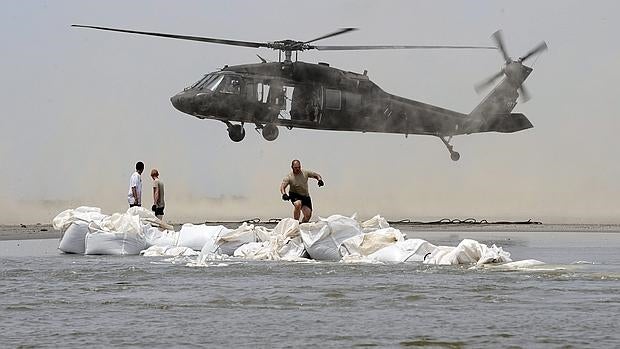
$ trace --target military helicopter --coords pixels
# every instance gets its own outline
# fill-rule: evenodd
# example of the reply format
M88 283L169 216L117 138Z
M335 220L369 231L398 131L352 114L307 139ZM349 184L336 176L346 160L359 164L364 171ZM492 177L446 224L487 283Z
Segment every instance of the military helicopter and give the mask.
M507 55L500 30L492 35L497 46L424 46L416 45L338 46L316 46L314 42L352 31L357 28L347 28L307 41L282 40L271 42L254 42L140 31L85 25L71 25L76 27L253 48L269 48L279 51L278 62L268 62L257 54L262 63L226 66L220 70L206 74L198 81L171 98L172 105L180 111L201 119L220 120L226 124L230 139L238 143L245 138L244 123L253 123L266 141L274 141L279 135L278 127L326 130L428 135L439 137L448 150L452 160L457 161L461 156L450 143L453 136L473 133L490 132L510 133L534 127L522 113L512 113L520 94L524 101L529 96L522 84L533 70L522 63L537 53L548 49L544 41L515 61ZM358 50L375 50L380 49L499 49L505 60L504 69L476 86L479 91L504 75L504 79L468 115L387 93L369 79L366 70L361 74L330 67L327 63L312 64L296 60L299 52L309 50L327 51ZM295 62L291 59L295 52Z

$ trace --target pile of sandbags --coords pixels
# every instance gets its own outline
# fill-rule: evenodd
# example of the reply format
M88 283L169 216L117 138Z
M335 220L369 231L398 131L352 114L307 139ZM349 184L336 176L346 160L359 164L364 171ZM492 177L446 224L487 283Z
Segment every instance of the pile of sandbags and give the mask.
M168 256L188 256L197 255L196 260L198 264L231 256L251 260L298 260L307 258L320 261L331 261L381 263L400 263L413 262L439 265L500 263L511 262L509 253L494 245L490 246L466 238L456 246L436 246L422 239L408 239L401 231L390 226L384 218L378 215L366 221L360 222L353 216L334 215L316 222L299 224L296 220L289 218L283 219L272 229L245 223L233 230L220 225L215 226L186 224L177 232L154 216L153 212L140 207L134 207L121 214L104 215L99 208L79 207L72 210L63 211L53 219L53 227L63 232L59 249L65 253L123 255Z
M262 227L255 228L256 237L260 241L247 243L238 247L233 254L236 257L255 260L297 260L303 257L306 253L300 233L299 228L299 222L291 218L287 218L280 221L273 229L269 229Z
M174 234L164 229L172 227L162 222L150 211L140 207L132 207L125 213L116 213L112 215L101 214L101 209L86 206L63 211L54 218L52 223L54 228L62 232L59 248L64 253L118 255L137 255L143 250L152 245L165 244L175 241ZM152 229L157 229L159 233L154 233Z
M54 229L61 231L62 236L59 248L63 252L68 253L85 254L85 242L86 236L89 232L88 225L93 221L99 221L107 216L102 214L100 208L82 206L75 209L69 209L62 212L53 219L52 224Z

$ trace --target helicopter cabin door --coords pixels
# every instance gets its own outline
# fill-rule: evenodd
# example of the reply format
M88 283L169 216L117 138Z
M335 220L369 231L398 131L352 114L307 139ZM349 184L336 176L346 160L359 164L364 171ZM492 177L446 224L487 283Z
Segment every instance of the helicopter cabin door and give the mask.
M349 129L347 128L349 118L346 117L346 104L345 97L350 97L350 93L341 91L340 89L324 87L322 116L324 125L335 129Z
M337 130L356 130L360 129L359 121L362 108L362 95L357 92L350 91L333 88L324 87L322 97L321 124L325 128Z
M255 88L256 89L255 100L258 102L255 109L254 116L255 120L262 122L272 122L278 118L290 118L290 114L286 110L290 111L290 102L287 102L292 94L293 87L283 85L277 81L272 81L265 80L256 83Z
M306 123L314 123L321 124L323 105L323 89L321 86L299 85L294 88L291 95L290 112L291 120Z

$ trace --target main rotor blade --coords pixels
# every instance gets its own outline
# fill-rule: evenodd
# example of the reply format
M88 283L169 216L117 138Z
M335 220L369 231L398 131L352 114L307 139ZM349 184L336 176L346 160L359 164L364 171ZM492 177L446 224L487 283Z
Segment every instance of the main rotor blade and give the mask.
M462 46L440 45L368 45L366 46L310 46L311 49L316 49L322 51L333 50L331 51L340 50L369 50L392 49L497 49L497 47L489 46Z
M546 50L548 49L547 43L543 41L537 46L531 50L518 60L523 61L525 61L526 60L533 55Z
M312 43L313 42L331 37L346 33L347 32L357 30L357 28L343 28L335 32L319 37L309 41L304 42L304 44Z
M474 88L477 93L479 93L493 83L504 74L504 70L500 70L499 72L475 85Z
M507 53L507 52L504 45L502 36L502 32L503 31L499 30L494 33L493 33L492 37L494 40L498 48L502 54L504 59L506 63L510 63L511 59Z
M255 48L266 47L270 46L266 43L260 43L256 42L242 41L222 39L203 37L194 36L190 36L171 34L151 32L147 32L130 30L111 28L94 26L82 25L76 25L72 25L72 27L88 28L93 29L127 33L160 37L176 39L195 41L214 43L227 45L249 47Z

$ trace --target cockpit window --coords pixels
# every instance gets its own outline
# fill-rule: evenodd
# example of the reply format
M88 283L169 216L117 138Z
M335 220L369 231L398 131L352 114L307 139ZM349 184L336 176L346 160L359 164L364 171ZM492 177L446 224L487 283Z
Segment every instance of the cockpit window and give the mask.
M209 78L203 81L198 87L199 89L203 90L207 88L211 83L219 77L217 74L212 74Z
M208 89L212 91L215 91L218 87L224 78L225 77L221 75L219 76L214 76L214 78L209 80L206 84L204 84L202 88L204 89Z
M188 89L193 89L204 83L206 81L211 77L214 75L212 74L205 74L204 77L199 80L189 87Z

